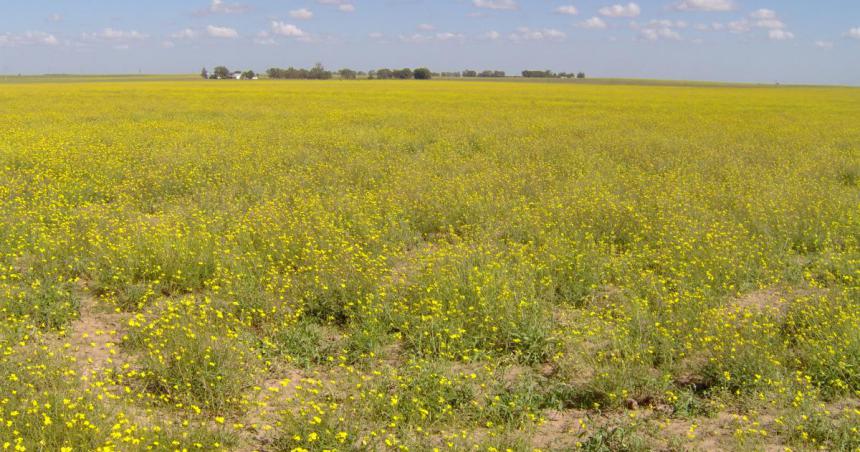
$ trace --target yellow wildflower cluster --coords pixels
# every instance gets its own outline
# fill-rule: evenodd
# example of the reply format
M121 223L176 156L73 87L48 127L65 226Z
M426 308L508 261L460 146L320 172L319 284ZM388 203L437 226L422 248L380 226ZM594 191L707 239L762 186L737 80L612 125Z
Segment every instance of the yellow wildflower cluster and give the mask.
M80 83L0 83L0 450L298 450L627 450L720 448L860 449L860 91L854 89L486 82L268 82L243 85L181 81L74 80Z

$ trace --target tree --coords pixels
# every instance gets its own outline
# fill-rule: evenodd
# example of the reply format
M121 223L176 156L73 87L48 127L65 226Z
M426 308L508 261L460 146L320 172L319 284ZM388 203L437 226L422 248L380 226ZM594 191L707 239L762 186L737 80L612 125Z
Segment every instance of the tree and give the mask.
M332 79L332 73L326 70L321 63L316 63L313 68L309 70L307 74L307 78L314 79L320 79L318 80L327 79Z
M249 70L245 72L244 72L241 77L245 80L253 80L256 76L256 75L253 70Z
M477 72L473 70L466 70L462 71L462 77L477 77Z
M213 75L218 79L226 79L231 78L230 72L228 68L224 66L217 66L213 71Z
M201 71L200 75L203 79L207 79L209 78L209 74L206 68L204 67Z
M505 77L505 73L504 71L492 70L484 70L478 74L479 77L488 78L490 78Z
M430 70L427 68L418 68L414 70L413 75L414 73L414 78L418 80L428 80L432 78L432 74Z
M536 70L522 70L522 76L528 78L553 78L558 77L558 75L549 70L542 71Z
M407 68L403 68L403 69L393 71L393 77L399 79L409 79L413 78L413 73L411 69Z
M357 77L357 72L353 70L346 68L338 70L338 73L341 79L346 80L355 80Z
M583 72L579 72L576 77L579 79L584 79L586 78L586 74Z

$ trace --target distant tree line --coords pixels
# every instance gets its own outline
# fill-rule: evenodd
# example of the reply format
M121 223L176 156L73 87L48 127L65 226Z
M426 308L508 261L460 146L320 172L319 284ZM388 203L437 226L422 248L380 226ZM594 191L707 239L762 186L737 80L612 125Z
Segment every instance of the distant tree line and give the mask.
M271 79L307 79L326 80L334 78L335 74L342 80L353 80L360 78L387 80L394 79L405 79L428 80L434 77L457 78L501 78L506 77L506 72L497 70L484 70L480 72L469 69L458 72L446 72L436 73L425 67L413 69L408 68L398 69L384 68L365 72L344 68L335 72L327 70L322 64L318 63L309 69L289 67L285 69L281 68L271 68L266 71L266 76ZM256 79L257 75L253 71L237 72L231 72L226 66L218 66L210 73L204 68L201 72L201 77L207 79ZM584 79L586 76L584 72L573 73L561 72L557 73L549 70L523 70L521 76L527 78L573 78Z
M360 75L364 75L364 73L346 68L338 70L338 74L341 79L348 80L355 80Z
M586 76L584 72L574 73L570 73L564 72L556 73L549 70L523 70L522 73L522 77L527 78L573 78L584 79Z
M471 78L479 77L486 78L497 78L506 77L506 73L504 71L492 70L486 70L479 72L471 69L467 69L459 72L442 72L440 75L447 78L462 78L460 77Z
M378 79L382 80L391 79L405 79L428 80L432 78L434 74L427 68L421 68L411 69L407 68L399 69L391 69L385 68L369 71L368 76L369 79Z
M336 73L340 79L349 80L353 80L359 77L366 77L369 79L407 79L428 80L432 78L434 74L427 68L405 69L391 69L385 68L366 72L358 71L347 68L344 68L337 71ZM317 79L324 80L333 78L334 72L326 70L322 65L318 63L312 69L298 69L291 67L286 69L276 68L271 68L266 71L267 76L272 79Z
M318 63L310 69L301 68L297 69L292 67L286 69L276 68L271 68L266 71L267 76L271 79L308 79L325 80L333 78L333 73L325 69L322 64Z

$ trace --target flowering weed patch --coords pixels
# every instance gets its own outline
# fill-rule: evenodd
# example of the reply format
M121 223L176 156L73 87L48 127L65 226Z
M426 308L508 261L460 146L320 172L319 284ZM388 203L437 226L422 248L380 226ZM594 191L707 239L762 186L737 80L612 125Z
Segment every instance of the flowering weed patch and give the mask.
M91 83L0 84L0 445L5 450L592 450L821 448L860 449L860 249L860 90L845 88L589 85L571 83L292 81L245 84L101 80Z

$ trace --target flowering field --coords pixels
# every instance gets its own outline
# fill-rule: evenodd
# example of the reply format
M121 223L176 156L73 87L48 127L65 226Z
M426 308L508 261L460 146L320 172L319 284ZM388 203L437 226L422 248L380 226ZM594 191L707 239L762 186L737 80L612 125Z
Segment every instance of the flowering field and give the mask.
M0 84L0 441L3 450L480 450L571 450L859 449L860 433L860 90L845 88L599 85L486 82L237 82L100 80L89 83Z

